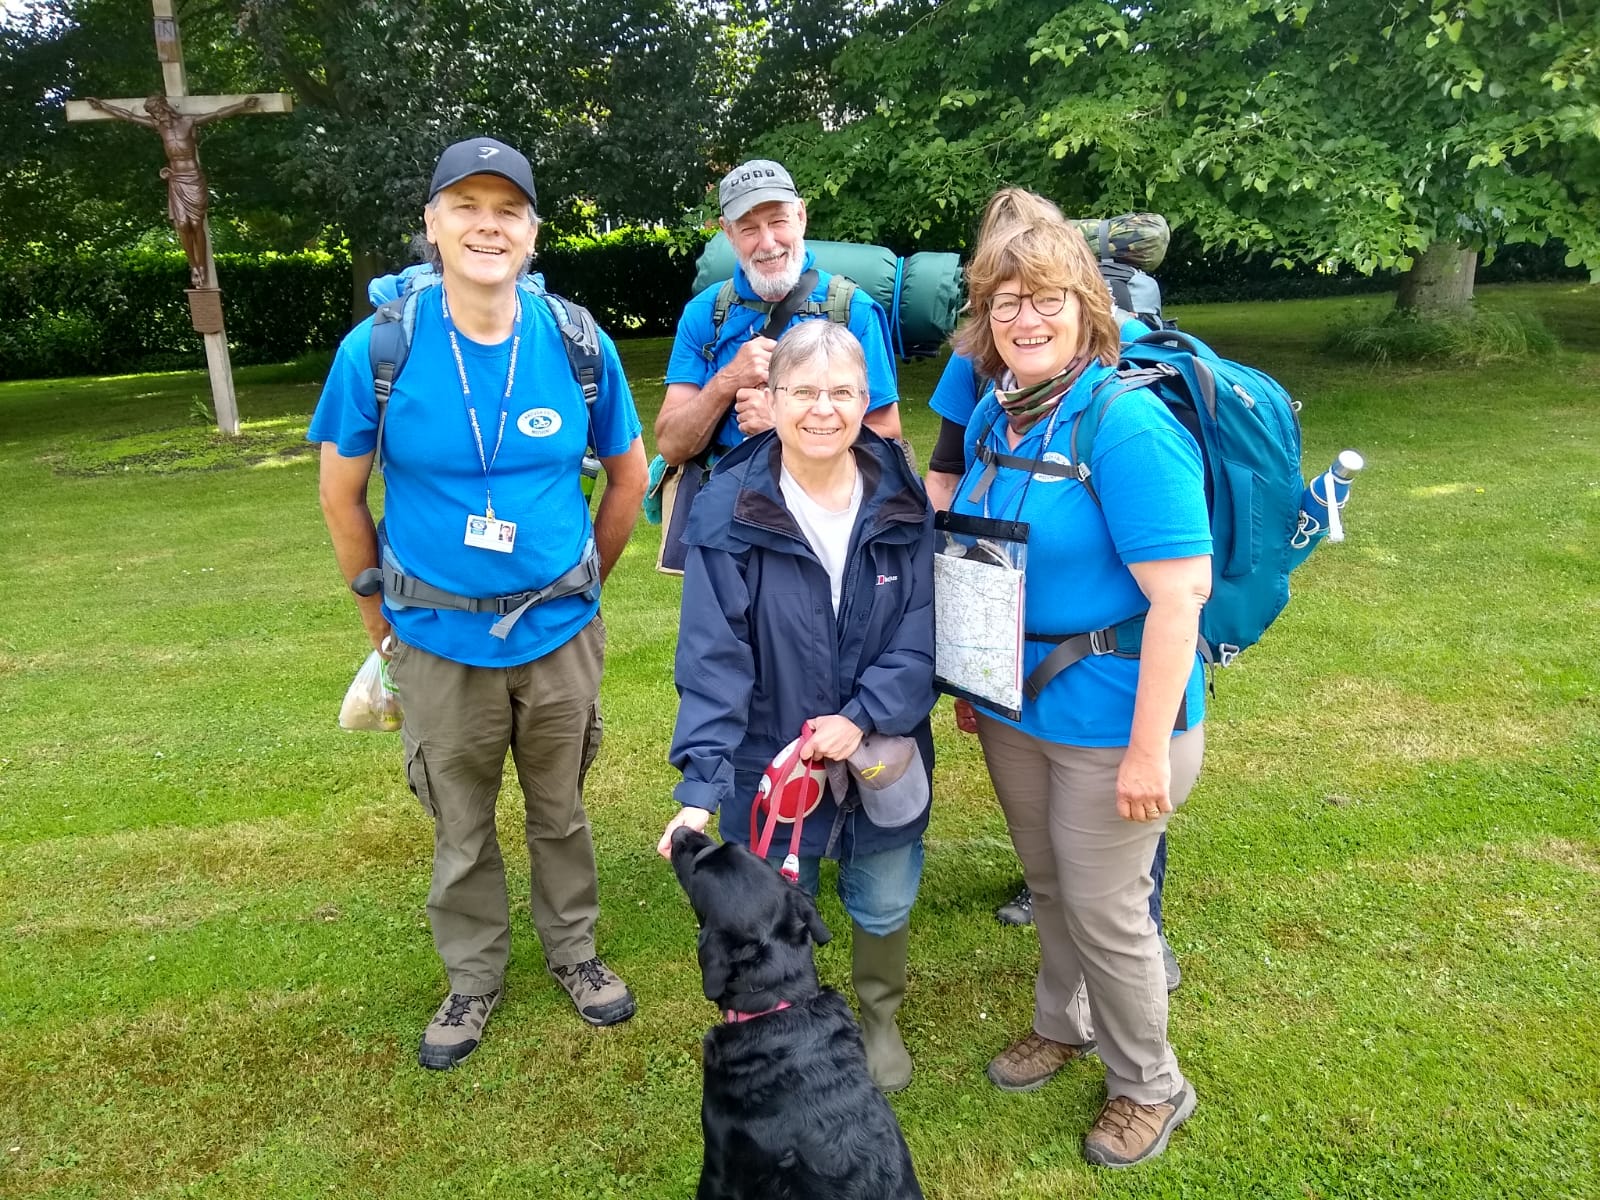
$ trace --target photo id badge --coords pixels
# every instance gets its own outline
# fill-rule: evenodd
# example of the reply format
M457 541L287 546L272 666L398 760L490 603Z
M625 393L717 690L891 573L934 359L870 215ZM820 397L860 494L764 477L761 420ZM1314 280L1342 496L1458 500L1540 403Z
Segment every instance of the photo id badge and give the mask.
M513 552L516 533L516 523L474 514L467 517L464 545L505 553Z

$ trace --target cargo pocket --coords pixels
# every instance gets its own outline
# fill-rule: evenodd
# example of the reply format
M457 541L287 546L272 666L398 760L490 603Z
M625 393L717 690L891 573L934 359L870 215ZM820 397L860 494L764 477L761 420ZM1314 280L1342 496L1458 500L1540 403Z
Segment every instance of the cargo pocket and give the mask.
M405 769L408 785L427 816L435 821L438 816L428 779L423 746L402 728L402 734L405 756Z
M603 738L603 721L598 703L590 706L589 717L585 731L579 776L579 789L581 793L589 770L598 755Z

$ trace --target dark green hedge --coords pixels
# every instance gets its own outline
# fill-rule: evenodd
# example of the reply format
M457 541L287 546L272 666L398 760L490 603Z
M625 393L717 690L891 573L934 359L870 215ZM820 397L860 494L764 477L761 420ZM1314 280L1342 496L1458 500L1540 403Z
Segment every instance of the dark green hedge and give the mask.
M1397 288L1399 273L1380 270L1368 277L1348 269L1328 275L1310 267L1286 268L1272 265L1272 255L1261 254L1251 256L1201 251L1197 242L1181 230L1174 234L1166 257L1155 274L1161 286L1164 304L1205 303L1310 298L1387 291ZM1524 282L1587 278L1585 271L1564 266L1565 246L1557 241L1540 246L1522 244L1500 248L1492 262L1478 264L1476 283Z
M111 256L26 254L0 262L0 379L195 367L203 362L199 336L192 332L183 290L188 281L184 260L178 253L132 252ZM612 336L671 335L692 286L695 259L710 231L629 228L601 235L560 239L540 251L535 264L551 289L587 306ZM304 253L218 256L232 357L239 364L284 361L311 350L332 349L349 327L350 263L344 254ZM1267 256L1205 255L1179 232L1157 276L1168 304L1326 296L1394 288L1393 274L1366 276L1274 268ZM1584 277L1563 265L1564 247L1507 247L1477 273L1480 282Z
M87 373L193 367L203 362L200 336L192 331L184 289L189 284L185 260L178 253L134 252L111 256L25 256L0 264L0 378L35 378ZM237 364L283 361L336 343L349 324L349 260L341 255L309 253L292 255L217 255L231 355Z
M587 306L603 329L614 336L671 336L692 289L696 259L712 231L703 229L675 230L630 227L591 237L567 237L538 252L534 267L543 272L549 289Z
M0 379L196 367L203 362L200 337L191 330L186 299L187 269L178 253L130 252L111 256L53 256L30 254L0 262ZM549 288L590 307L600 324L615 336L670 335L691 289L695 259L709 232L630 228L596 236L565 238L540 251L534 266L545 273ZM218 255L231 357L236 364L284 361L311 350L334 348L350 326L350 260L343 254L308 253L291 255Z

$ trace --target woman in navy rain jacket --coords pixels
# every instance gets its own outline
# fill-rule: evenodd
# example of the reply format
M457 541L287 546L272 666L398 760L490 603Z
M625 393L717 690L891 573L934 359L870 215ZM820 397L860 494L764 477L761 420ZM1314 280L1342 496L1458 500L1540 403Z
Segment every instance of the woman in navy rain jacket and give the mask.
M690 522L675 678L681 701L669 759L684 775L674 794L683 807L667 828L658 848L668 854L672 831L681 824L702 829L720 811L723 838L746 843L758 784L767 765L810 721L815 733L801 748L805 757L844 761L868 733L914 736L931 786L933 681L932 526L927 496L900 447L862 427L867 381L861 347L847 329L821 320L805 322L784 335L771 359L769 393L776 428L725 455L700 495ZM840 859L839 894L853 922L852 972L872 1074L884 1091L907 1085L912 1066L894 1021L905 987L909 913L920 881L927 811L903 826L882 829L867 817L853 777L841 811L828 790L802 827L800 881L814 895L822 856ZM785 827L771 849L778 860L789 846Z

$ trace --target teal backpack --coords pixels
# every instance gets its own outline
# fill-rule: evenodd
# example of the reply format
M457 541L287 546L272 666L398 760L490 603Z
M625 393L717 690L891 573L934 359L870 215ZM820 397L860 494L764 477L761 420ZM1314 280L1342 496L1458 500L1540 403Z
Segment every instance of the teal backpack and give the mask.
M1122 345L1118 372L1101 384L1070 430L1069 463L1027 460L993 451L979 438L979 460L1078 480L1099 504L1090 467L1095 437L1108 408L1122 395L1143 387L1159 397L1200 446L1213 545L1211 594L1200 618L1200 651L1208 663L1225 667L1259 639L1289 601L1289 572L1299 558L1293 546L1300 523L1305 482L1302 476L1298 405L1281 385L1261 371L1223 358L1194 336L1163 329ZM1142 640L1144 613L1103 629L1065 637L1025 680L1026 695L1034 701L1051 678L1082 658L1102 653L1137 658Z

